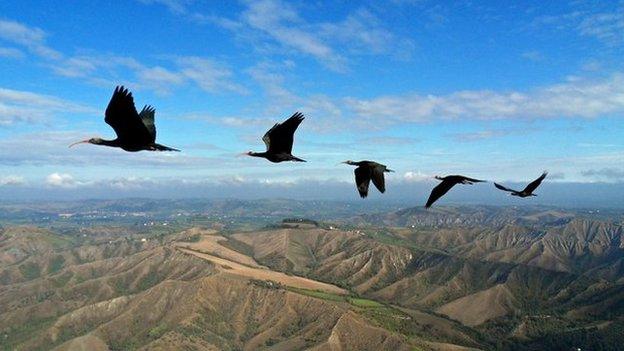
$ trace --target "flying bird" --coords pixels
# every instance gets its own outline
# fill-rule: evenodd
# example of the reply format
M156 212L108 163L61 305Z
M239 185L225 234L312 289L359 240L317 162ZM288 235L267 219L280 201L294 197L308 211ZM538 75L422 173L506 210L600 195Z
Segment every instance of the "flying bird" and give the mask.
M389 169L384 165L371 161L362 161L356 162L350 160L342 162L349 165L358 166L354 171L357 190L362 198L366 198L368 194L368 190L371 179L374 185L381 193L385 193L385 187L384 172L394 172L393 170Z
M529 184L521 191L519 191L508 188L494 182L495 187L501 190L505 191L510 192L512 196L517 196L523 198L531 196L538 196L532 193L541 183L545 178L549 172L544 171L541 176Z
M304 119L303 113L297 112L292 115L292 116L282 123L277 123L270 129L266 132L262 139L264 141L267 150L264 152L256 152L250 151L246 153L246 155L265 158L271 162L276 163L287 161L307 162L304 160L296 157L291 154L294 140L294 134L299 125Z
M466 177L459 175L452 175L444 177L435 176L435 178L442 181L441 183L434 187L424 208L429 208L432 204L445 194L454 186L457 184L467 184L471 185L478 182L485 182L484 180L480 180Z
M105 140L101 138L93 138L77 142L70 145L71 147L77 144L84 143L114 147L118 147L126 151L133 152L144 150L153 151L181 151L176 149L155 143L156 133L156 128L154 122L155 109L148 105L144 106L140 113L137 112L132 93L122 86L117 86L107 107L105 113L105 122L113 128L117 136L115 140Z

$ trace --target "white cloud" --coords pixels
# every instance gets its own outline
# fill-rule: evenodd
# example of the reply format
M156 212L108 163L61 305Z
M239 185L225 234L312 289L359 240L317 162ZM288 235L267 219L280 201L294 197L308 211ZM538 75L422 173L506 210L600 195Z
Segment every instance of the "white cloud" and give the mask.
M24 57L24 55L20 50L13 48L4 47L0 47L0 57L18 59Z
M452 134L451 136L455 141L462 142L472 142L501 137L511 134L511 130L484 130L482 131Z
M607 168L595 169L591 169L581 172L581 175L585 177L594 178L605 180L614 181L620 181L624 180L624 169L608 167Z
M186 13L187 9L187 6L193 2L193 0L138 0L142 3L147 4L159 4L164 6L172 12L175 13Z
M195 84L201 89L212 93L225 91L239 93L246 93L245 88L233 81L233 73L226 65L208 58L192 56L165 57L158 62L163 65L147 65L131 57L112 55L91 54L76 56L51 64L51 68L56 74L67 77L85 79L95 85L110 86L117 84L119 79L114 77L126 77L122 83L140 89L148 89L164 94L169 93L174 89L189 83Z
M132 57L94 53L70 56L63 55L47 45L45 41L47 34L41 29L27 26L19 22L4 20L0 20L0 39L22 46L31 52L46 59L45 65L58 75L71 78L78 78L99 86L113 86L120 83L133 86L140 89L149 89L161 93L168 93L175 88L188 83L193 83L205 91L214 92L228 91L238 93L246 93L244 88L232 80L233 73L226 65L207 58L191 56L167 57L158 61L169 66L151 65L140 62ZM148 2L157 2L165 5L175 12L183 11L188 1L162 0L153 0ZM0 47L0 57L8 57L19 58L23 56L22 52L18 49ZM3 107L4 115L11 113L8 107ZM126 78L121 79L118 77L131 77L130 80Z
M45 180L45 184L52 187L69 188L73 188L84 184L86 183L79 182L74 179L74 177L69 174L53 173L47 176Z
M288 53L292 51L315 58L326 67L334 71L342 72L348 70L348 54L388 54L401 59L409 58L415 46L410 39L399 37L384 27L379 19L370 11L362 8L346 16L343 20L334 22L313 22L304 18L292 3L279 0L262 0L260 1L244 1L247 6L238 19L231 19L195 14L191 18L198 21L211 23L234 32L238 38L251 42L258 51ZM310 4L307 6L318 6Z
M329 42L334 41L357 54L381 54L390 53L401 59L409 58L415 46L411 40L403 38L399 38L390 31L383 27L381 21L373 14L368 10L361 8L350 14L342 21L334 23L322 23L318 25L323 39Z
M107 185L113 189L122 190L135 190L142 189L146 187L155 185L154 181L148 178L132 177L121 177L119 178L115 178L108 181L104 181L99 183L105 183L101 185Z
M98 134L75 131L51 131L45 132L19 134L0 139L0 166L57 166L78 168L89 167L102 167L111 166L146 170L165 169L169 170L173 167L177 170L200 169L204 170L208 167L217 163L226 167L232 167L238 161L231 155L223 154L223 150L214 150L215 156L199 156L188 153L140 152L133 153L114 148L83 144L67 148L72 143ZM114 139L114 133L111 129L109 136L104 138ZM164 139L163 144L168 144ZM179 145L170 145L174 147Z
M39 28L34 27L30 27L21 23L13 21L0 19L0 39L23 46L35 54L50 59L58 59L63 56L57 51L47 46L45 42L47 35L44 31Z
M530 50L532 51L528 51L524 52L521 54L522 58L526 59L530 61L537 62L542 61L544 60L544 56L541 52L534 50Z
M409 172L405 172L403 176L403 180L407 182L421 182L425 181L430 180L433 176L426 174L423 173L419 171L407 171Z
M526 92L515 91L499 92L487 90L460 91L446 95L422 95L414 93L401 96L387 96L371 99L345 98L346 106L358 116L368 119L369 123L375 123L379 126L383 124L405 122L428 122L434 120L474 119L485 120L510 119L514 118L527 120L543 118L572 117L591 118L610 113L620 114L624 112L624 74L614 74L607 78L599 80L572 78L563 83L539 88Z
M337 53L327 44L312 30L304 28L306 24L296 11L294 7L287 3L277 0L262 0L260 1L252 1L247 3L248 7L241 16L243 21L249 26L264 33L280 44L312 56L320 60L328 67L335 70L343 70L345 66L345 59Z
M246 89L240 85L233 82L231 70L224 65L210 59L200 57L190 56L188 57L177 57L176 62L179 67L179 74L192 81L205 91L214 92L218 92L224 90L239 93L246 93Z
M0 177L0 186L16 186L23 185L27 182L25 180L22 176L10 175L6 175L8 176L4 176Z
M624 6L620 6L611 12L602 12L588 15L582 19L578 25L578 29L582 35L591 36L596 38L609 45L615 46L624 43Z
M593 37L608 46L618 46L624 44L624 3L620 2L605 2L599 3L577 1L571 3L573 10L567 13L557 15L539 16L533 20L532 27L538 27L547 26L559 30L572 30L577 32L580 36Z
M37 123L41 123L50 119L51 115L61 112L64 113L96 113L96 111L84 105L72 102L48 95L44 95L31 92L0 88L0 125L11 125L20 122Z

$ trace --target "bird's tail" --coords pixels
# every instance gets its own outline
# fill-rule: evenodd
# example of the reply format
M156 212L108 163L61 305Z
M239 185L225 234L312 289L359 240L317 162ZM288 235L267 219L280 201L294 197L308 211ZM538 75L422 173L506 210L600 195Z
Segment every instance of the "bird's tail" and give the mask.
M152 145L154 151L171 151L180 152L180 150L159 144L156 144L156 143Z

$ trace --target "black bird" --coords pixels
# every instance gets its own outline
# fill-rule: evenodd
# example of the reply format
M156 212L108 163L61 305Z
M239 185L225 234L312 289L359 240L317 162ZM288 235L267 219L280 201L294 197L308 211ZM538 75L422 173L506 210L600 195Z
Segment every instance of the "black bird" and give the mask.
M154 122L155 109L151 106L145 105L140 113L137 112L131 91L130 92L122 86L117 86L106 109L105 116L105 122L113 128L117 136L115 140L106 140L99 138L93 138L77 142L69 146L71 147L77 144L84 143L114 147L118 147L126 151L133 152L144 150L153 151L181 151L179 150L155 143L156 134L156 130Z
M494 182L495 187L501 190L506 191L511 193L511 195L516 196L523 198L531 196L538 196L532 193L541 183L545 178L549 172L544 171L542 175L532 182L526 186L524 190L520 191L515 190L508 188Z
M485 182L484 180L480 180L466 177L459 175L452 175L444 177L435 176L435 178L443 181L434 188L431 193L425 207L428 208L436 201L450 190L454 185L459 184L467 184L471 185L478 182Z
M266 145L267 151L265 152L254 152L250 151L246 153L246 155L265 158L271 162L276 163L287 161L307 162L304 160L296 157L291 154L294 140L294 134L299 125L304 119L303 113L297 112L292 115L292 116L282 123L277 123L269 130L265 134L262 139Z
M384 165L371 161L362 161L356 162L348 160L348 161L341 162L349 165L358 166L354 171L355 175L356 185L359 193L362 198L366 198L368 194L368 190L371 179L376 188L383 194L385 191L385 187L384 172L394 172L393 170L389 169Z

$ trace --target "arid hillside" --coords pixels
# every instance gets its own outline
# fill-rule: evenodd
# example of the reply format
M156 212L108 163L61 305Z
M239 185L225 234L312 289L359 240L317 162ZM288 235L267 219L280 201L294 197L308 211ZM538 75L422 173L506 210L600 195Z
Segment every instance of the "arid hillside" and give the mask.
M384 350L497 350L588 349L621 350L617 337L624 331L624 231L620 219L581 215L554 210L514 213L514 209L472 209L440 208L428 215L416 208L347 221L327 223L294 218L259 229L233 230L214 222L208 227L191 226L175 231L147 230L142 226L67 227L60 232L51 227L9 226L0 230L0 344L3 350L130 350L134 349L237 350Z
M156 350L188 349L203 350L287 350L298 349L321 350L453 350L479 346L474 334L457 323L425 312L401 308L358 297L344 289L331 284L270 269L254 262L254 258L221 244L230 240L211 230L192 229L160 240L136 237L98 237L94 239L56 234L52 231L31 227L4 228L0 237L0 294L2 350L126 350L133 349Z

